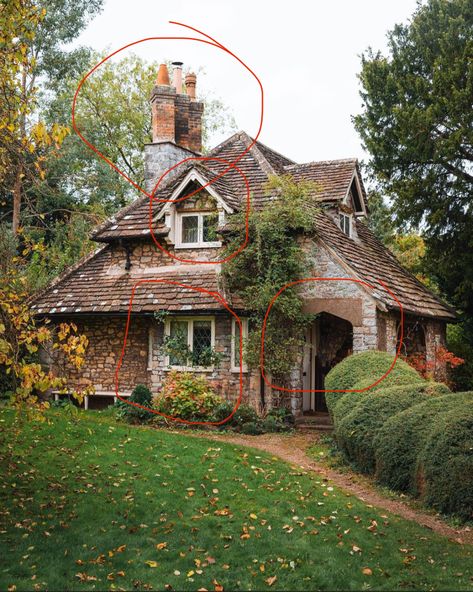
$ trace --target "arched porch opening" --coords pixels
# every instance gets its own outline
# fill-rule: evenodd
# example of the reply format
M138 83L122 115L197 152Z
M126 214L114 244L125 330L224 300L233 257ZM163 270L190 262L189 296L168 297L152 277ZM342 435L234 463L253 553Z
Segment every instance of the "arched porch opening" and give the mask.
M353 352L353 326L351 322L338 316L322 311L308 330L306 335L305 342L303 368L303 390L323 389L325 385L325 377L332 368L342 360ZM304 415L309 415L327 411L324 392L315 393L303 393L302 400L302 411Z

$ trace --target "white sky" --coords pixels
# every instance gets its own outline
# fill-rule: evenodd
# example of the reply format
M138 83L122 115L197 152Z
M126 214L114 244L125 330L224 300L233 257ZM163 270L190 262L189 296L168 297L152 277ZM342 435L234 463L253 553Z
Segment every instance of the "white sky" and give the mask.
M169 19L183 22L206 32L235 53L259 76L265 90L265 114L260 141L300 162L350 157L364 158L364 154L350 118L360 110L357 74L360 68L360 55L368 46L383 50L386 46L386 32L399 22L405 22L416 8L416 0L240 0L236 1L200 0L107 0L103 13L91 23L77 41L102 51L106 46L113 50L138 39L156 36L196 36L180 27L168 24ZM184 68L196 69L203 67L206 73L198 77L197 88L212 92L231 108L239 128L254 136L259 123L259 91L255 79L232 58L217 48L190 41L149 41L136 46L133 52L149 60L184 61Z

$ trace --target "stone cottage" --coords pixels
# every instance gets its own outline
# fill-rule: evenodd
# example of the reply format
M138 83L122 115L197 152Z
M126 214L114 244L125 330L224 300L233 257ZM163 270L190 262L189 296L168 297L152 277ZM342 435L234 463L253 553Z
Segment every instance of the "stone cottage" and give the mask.
M430 362L445 341L446 323L454 319L454 312L400 265L394 256L376 239L365 223L369 215L364 187L356 158L299 164L249 137L245 132L237 132L210 152L211 161L190 161L174 169L161 183L150 208L150 199L144 195L95 230L92 238L99 246L95 252L68 269L36 297L32 305L37 315L57 321L74 321L90 340L85 367L79 372L71 373L70 382L78 386L94 385L97 396L115 396L115 372L122 350L127 314L133 286L140 280L161 280L141 283L134 292L126 350L119 374L119 394L127 396L136 384L145 383L156 393L171 368L204 373L219 393L231 400L238 396L241 371L244 402L271 404L272 394L257 370L239 365L239 326L220 301L199 288L221 295L242 320L242 335L245 340L249 328L241 302L226 290L218 261L223 239L219 231L235 213L246 207L246 189L241 175L233 169L201 191L184 200L177 201L195 191L229 167L223 161L233 162L246 151L237 165L249 179L252 210L264 208L271 199L263 188L270 175L290 175L296 180L315 180L318 191L311 197L317 205L315 235L305 243L312 256L306 277L322 279L304 284L303 292L306 311L319 314L305 336L305 354L292 379L294 388L309 391L323 388L325 375L333 365L352 352L376 349L394 353L398 344L400 313L398 301L378 283L380 279L402 304L405 316L404 353L421 352ZM196 97L196 76L188 73L183 93L181 67L177 63L171 84L166 66L161 65L151 98L152 142L144 146L146 190L151 193L162 174L180 160L201 155L203 105ZM291 394L291 407L296 414L325 410L324 393L307 392ZM163 341L178 336L185 341L192 358L164 351ZM199 364L199 355L210 350L220 353L220 364ZM159 323L155 312L166 311ZM339 282L322 278L342 278Z

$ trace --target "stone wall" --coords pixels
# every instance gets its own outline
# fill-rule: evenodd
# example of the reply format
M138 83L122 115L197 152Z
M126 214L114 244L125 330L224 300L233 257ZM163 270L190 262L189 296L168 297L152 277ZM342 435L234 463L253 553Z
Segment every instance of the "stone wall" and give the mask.
M316 281L304 284L303 293L309 298L314 298L339 300L342 306L342 299L351 299L355 301L361 300L362 307L361 324L353 326L353 349L354 353L371 349L377 349L378 343L376 303L369 293L356 282L346 281ZM330 277L351 278L352 274L343 267L326 248L311 241L306 241L304 246L312 262L312 267L307 277ZM344 313L341 309L339 316L344 318ZM337 311L332 309L330 313L337 315Z
M152 269L165 266L188 265L170 257L169 255L159 249L155 244L148 241L142 241L131 244L131 265L130 273L132 274L138 270L152 271ZM198 261L209 261L213 259L218 259L219 253L219 249L215 248L183 249L177 249L166 247L174 254L182 259ZM109 273L116 271L122 273L125 267L126 261L126 253L124 248L117 245L113 245L110 251L110 264Z
M124 317L105 318L101 317L76 322L79 332L84 333L89 338L89 345L86 354L86 361L81 370L68 369L69 386L82 388L93 385L97 391L115 391L115 372L122 350L126 321ZM146 384L154 393L158 393L169 370L164 364L164 354L161 348L163 342L164 326L153 318L135 315L131 322L127 338L127 344L123 361L119 374L119 392L131 391L138 384ZM231 318L226 315L215 316L215 350L223 355L219 367L207 372L197 372L207 378L216 392L225 399L233 402L237 400L240 390L239 386L240 374L231 370ZM258 373L244 372L243 377L243 402L247 403L252 402L256 404L258 400ZM59 361L55 366L56 372L61 372Z

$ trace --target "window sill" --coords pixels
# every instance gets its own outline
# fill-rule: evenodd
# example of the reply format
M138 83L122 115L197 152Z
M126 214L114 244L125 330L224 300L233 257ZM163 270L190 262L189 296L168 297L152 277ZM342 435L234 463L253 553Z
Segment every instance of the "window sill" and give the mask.
M210 367L206 368L202 367L194 367L172 366L165 366L163 369L164 372L178 371L181 372L191 372L210 373L214 371L214 367Z
M209 242L207 243L185 243L175 244L175 249L193 249L200 248L198 249L211 248L218 248L222 246L222 242Z

